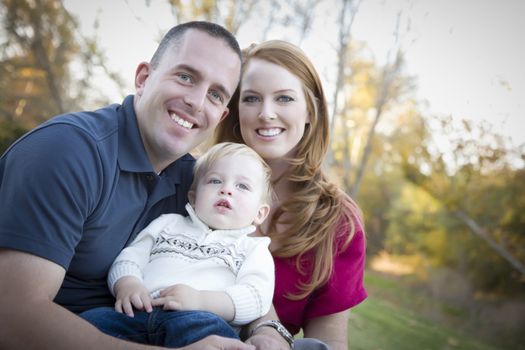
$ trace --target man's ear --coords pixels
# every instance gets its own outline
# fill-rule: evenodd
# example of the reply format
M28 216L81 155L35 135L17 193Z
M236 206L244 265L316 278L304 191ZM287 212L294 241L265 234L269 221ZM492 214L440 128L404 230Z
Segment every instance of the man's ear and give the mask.
M229 110L228 107L225 107L225 110L224 110L222 115L220 119L220 122L225 119L228 115L229 114Z
M195 204L195 192L194 190L190 190L188 193L188 200L190 204L190 206L191 204L193 208Z
M258 225L262 224L269 214L270 212L270 206L266 204L262 204L264 205L261 205L253 222L254 225Z
M149 63L145 62L141 62L138 66L136 70L135 77L135 84L136 94L140 96L141 95L142 95L147 78L150 76L152 68L151 67Z

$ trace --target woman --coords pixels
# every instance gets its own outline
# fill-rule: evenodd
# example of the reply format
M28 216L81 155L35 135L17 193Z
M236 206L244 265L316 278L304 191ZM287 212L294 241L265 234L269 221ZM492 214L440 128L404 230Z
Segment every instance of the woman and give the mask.
M363 285L363 277L365 258L365 239L360 211L356 204L328 178L322 169L322 163L329 146L329 124L327 103L319 77L311 62L298 47L283 41L270 41L245 49L240 87L230 104L230 114L216 129L215 142L230 141L244 143L253 148L271 167L275 195L270 216L260 228L260 234L272 237L270 247L276 267L276 282L273 304L279 320L294 335L302 328L305 338L318 338L335 350L346 350L348 346L347 332L348 310L364 300L367 295ZM257 335L268 333L268 327L253 326L254 332L248 341L261 347L271 348L270 339ZM261 320L278 319L272 312ZM262 323L275 328L275 323Z

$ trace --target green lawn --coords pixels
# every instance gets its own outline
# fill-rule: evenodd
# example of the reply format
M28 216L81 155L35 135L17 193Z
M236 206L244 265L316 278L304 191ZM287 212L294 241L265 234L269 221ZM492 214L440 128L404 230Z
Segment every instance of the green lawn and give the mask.
M367 288L369 292L369 298L364 302L352 310L349 323L349 346L351 350L441 350L450 349L473 350L481 350L524 349L520 346L506 347L497 347L487 344L474 335L466 335L456 331L450 324L438 324L418 315L416 310L424 303L432 303L432 300L424 300L424 297L408 290L402 282L383 277L379 274L369 273L366 279ZM457 314L455 322L457 323Z

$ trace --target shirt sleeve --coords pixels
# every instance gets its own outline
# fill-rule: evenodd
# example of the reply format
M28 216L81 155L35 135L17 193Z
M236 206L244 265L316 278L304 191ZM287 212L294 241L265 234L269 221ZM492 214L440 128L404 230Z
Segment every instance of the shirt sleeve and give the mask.
M22 251L45 258L58 264L67 269L82 235L84 223L95 208L101 193L102 166L96 143L91 136L78 127L66 124L52 124L41 128L27 135L15 143L0 160L0 247Z
M346 310L358 304L367 298L367 294L363 282L366 252L366 244L365 235L361 226L356 222L356 231L348 247L335 257L333 273L328 282L311 296L305 311L305 318L306 320L339 312Z
M235 285L228 287L225 291L231 298L234 304L235 310L235 315L231 325L244 325L266 314L270 308L272 301L275 278L275 272L273 259L268 248L270 241L269 237L248 237L247 239L257 244L249 252L238 273Z
M165 214L152 221L149 225L140 232L130 245L121 251L113 263L108 274L108 288L115 297L114 287L115 283L121 278L125 276L133 276L143 281L143 271L150 260L151 251L159 234L166 225L176 225L176 218L182 217L177 214Z

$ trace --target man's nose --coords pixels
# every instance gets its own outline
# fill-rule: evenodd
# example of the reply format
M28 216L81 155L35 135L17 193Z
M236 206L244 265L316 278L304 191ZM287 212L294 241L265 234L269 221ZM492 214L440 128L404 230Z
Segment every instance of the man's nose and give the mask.
M205 101L207 97L207 88L195 86L191 90L187 92L183 99L185 104L191 107L193 111L197 112L201 112L203 108Z

